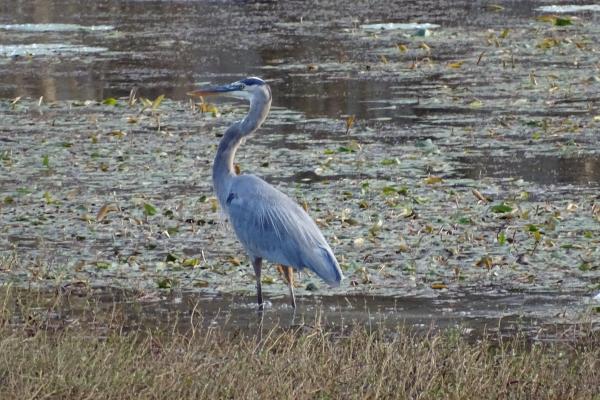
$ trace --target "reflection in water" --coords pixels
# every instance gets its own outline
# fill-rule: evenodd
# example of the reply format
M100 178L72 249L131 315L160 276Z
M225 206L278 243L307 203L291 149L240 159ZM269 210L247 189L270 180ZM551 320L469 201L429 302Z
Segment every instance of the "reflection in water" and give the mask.
M70 24L50 23L48 24L43 23L39 24L4 24L0 25L0 30L18 31L25 32L59 32L98 31L109 31L114 29L114 27L109 25L89 26L84 26L76 24Z
M310 115L338 116L345 114L377 119L382 112L368 111L364 101L381 98L388 84L379 85L350 76L345 80L331 81L296 72L292 79L288 73L260 69L274 63L306 65L316 63L348 61L367 64L377 60L363 44L340 38L340 30L357 27L356 22L377 22L390 20L389 9L402 9L402 21L419 20L443 25L488 26L490 14L481 12L484 3L471 1L453 2L447 7L440 7L437 1L426 1L410 4L403 2L373 1L369 7L332 0L319 3L319 7L307 8L303 1L277 2L249 2L227 1L173 2L66 0L49 2L44 0L14 0L0 5L0 23L7 24L76 24L84 26L114 26L117 31L95 32L49 32L44 34L0 31L0 42L7 44L42 43L61 43L109 48L108 52L95 56L40 58L25 60L0 61L0 97L11 98L18 96L45 96L48 100L71 99L97 99L127 95L133 86L138 86L142 96L153 97L162 94L175 99L184 99L186 92L198 81L227 81L251 74L275 80L276 104L300 110ZM531 15L534 2L525 1L512 4L507 10L515 19L520 15ZM305 21L323 21L320 25L305 27L300 24L291 28L278 30L272 23L298 23L300 10ZM404 115L408 111L400 108L393 113Z
M487 2L466 0L447 3L429 0L414 2L374 0L368 6L341 0L320 1L318 7L307 7L303 1L275 2L206 1L162 2L108 0L100 2L93 0L11 0L0 5L0 25L17 24L61 24L52 32L25 32L0 30L0 43L7 45L44 43L109 49L99 54L60 54L56 56L0 58L0 98L14 98L18 96L45 97L47 101L79 99L83 100L125 96L136 86L141 96L153 98L162 94L173 99L186 99L186 93L198 82L227 82L249 75L259 75L270 81L275 93L274 105L301 111L309 117L324 116L339 118L344 115L354 115L358 120L392 121L401 125L413 123L424 112L413 109L411 105L448 82L440 81L441 76L423 76L421 80L405 81L401 72L393 83L365 77L355 70L343 73L345 63L351 63L366 71L380 60L366 40L343 33L358 28L362 24L406 22L436 23L443 28L460 26L467 30L504 26L502 20L510 17L512 27L530 23L537 1L506 2L501 20L496 13L484 12ZM454 45L451 50L438 49L437 57L459 58L470 49ZM306 67L314 63L335 65L336 74ZM78 30L63 29L68 23L80 26L111 27L115 29ZM402 17L390 17L390 9L402 10ZM281 64L287 68L264 68ZM393 102L373 103L392 98Z
M388 118L400 122L409 121L414 118L413 105L407 104L391 104L387 101L380 99L388 99L396 97L414 101L414 92L408 94L407 90L391 89L389 83L384 81L338 79L334 80L326 80L316 75L305 74L296 75L290 83L280 84L276 81L273 86L273 90L278 94L279 98L278 102L285 107L297 110L301 110L308 116L328 116L336 118L346 115L353 115L362 120L370 120L382 118ZM413 85L412 81L406 85Z
M492 156L488 155L469 157L461 157L456 159L462 166L456 170L462 176L476 180L483 177L502 178L517 177L529 182L535 182L543 185L562 184L595 185L600 185L600 156L595 154L568 158L555 155L537 155L528 158L525 153L517 153L513 156Z

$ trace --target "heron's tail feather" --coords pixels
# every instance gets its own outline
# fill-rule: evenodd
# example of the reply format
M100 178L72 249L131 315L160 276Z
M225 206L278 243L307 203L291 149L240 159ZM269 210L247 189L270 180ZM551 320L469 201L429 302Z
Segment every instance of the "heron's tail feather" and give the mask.
M314 248L310 258L310 260L305 260L306 266L315 273L328 284L333 287L338 287L341 281L344 277L339 265L333 253L330 248L318 246Z

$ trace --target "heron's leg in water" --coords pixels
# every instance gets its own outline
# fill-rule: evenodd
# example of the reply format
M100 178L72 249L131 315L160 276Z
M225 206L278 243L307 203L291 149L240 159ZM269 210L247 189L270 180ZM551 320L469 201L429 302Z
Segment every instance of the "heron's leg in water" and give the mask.
M288 266L284 266L282 265L283 272L286 279L287 280L290 292L291 300L291 304L294 309L296 308L296 304L294 290L293 288L294 282L293 268Z
M262 258L258 257L254 257L252 261L253 266L256 278L257 301L258 302L259 310L263 310L263 302L261 284L261 274Z

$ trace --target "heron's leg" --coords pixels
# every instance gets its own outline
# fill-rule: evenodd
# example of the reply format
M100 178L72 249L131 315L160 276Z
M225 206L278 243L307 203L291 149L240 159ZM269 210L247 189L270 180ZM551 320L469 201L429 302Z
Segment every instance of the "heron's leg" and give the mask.
M296 308L296 304L294 290L293 288L294 282L293 268L288 266L283 266L282 264L282 268L289 287L291 299L291 304L294 309Z
M257 301L258 303L259 310L263 311L263 303L261 283L261 274L262 258L258 257L253 257L252 262L256 278Z

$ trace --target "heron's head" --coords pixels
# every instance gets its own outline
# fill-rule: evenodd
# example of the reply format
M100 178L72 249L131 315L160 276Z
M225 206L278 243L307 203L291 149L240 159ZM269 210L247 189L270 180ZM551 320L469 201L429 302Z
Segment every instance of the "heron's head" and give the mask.
M241 99L246 99L251 101L257 98L261 98L267 101L271 101L271 91L267 83L261 79L256 77L250 77L225 85L202 88L188 93L188 95L193 96L225 95Z

